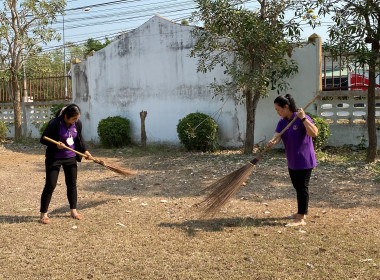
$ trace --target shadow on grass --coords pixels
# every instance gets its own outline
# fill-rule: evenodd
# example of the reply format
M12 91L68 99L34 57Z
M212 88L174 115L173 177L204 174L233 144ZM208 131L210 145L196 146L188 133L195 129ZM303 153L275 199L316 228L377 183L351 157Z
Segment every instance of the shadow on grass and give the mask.
M33 216L12 216L0 215L0 224L14 224L27 223L31 223L38 222L39 220L39 215ZM110 201L108 200L103 200L99 201L85 201L80 203L80 207L77 209L82 210L90 208L94 208L98 206L106 203ZM70 212L69 206L67 205L68 206L63 206L52 211L48 213L50 217L55 217L62 216L59 214L62 214Z
M27 223L31 223L38 222L39 218L38 216L10 216L0 215L0 224L12 224Z
M111 200L102 200L100 201L81 201L79 205L78 210L82 210L90 208L94 208L100 205L102 205L110 201ZM67 213L70 212L69 206L67 205L59 208L52 210L54 211L49 212L50 215L54 215Z
M178 198L185 197L207 197L206 188L213 183L230 173L226 171L222 174L217 174L219 166L210 168L210 163L196 164L190 161L173 166L173 162L162 167L163 163L154 164L155 170L144 171L135 176L127 178L111 175L105 179L96 181L85 189L92 192L103 192L109 195L120 196L129 196ZM330 164L320 163L318 168L313 171L310 186L310 197L314 207L330 207L336 209L345 209L361 207L378 208L380 196L380 188L370 175L366 174L362 177L355 175L357 171L348 169L342 164ZM237 199L242 198L246 200L260 203L264 202L275 201L279 199L290 199L296 202L296 193L291 183L287 170L284 166L276 166L267 165L256 168L255 172L251 174L246 183L233 197ZM238 169L231 168L232 172Z
M182 229L189 236L195 236L197 232L201 231L210 232L214 232L223 231L227 228L244 227L253 227L276 226L282 226L286 223L281 222L287 217L273 218L262 218L258 219L247 217L234 217L232 218L223 218L203 220L191 220L180 223L162 223L158 225L161 227L167 227L172 228L174 227Z

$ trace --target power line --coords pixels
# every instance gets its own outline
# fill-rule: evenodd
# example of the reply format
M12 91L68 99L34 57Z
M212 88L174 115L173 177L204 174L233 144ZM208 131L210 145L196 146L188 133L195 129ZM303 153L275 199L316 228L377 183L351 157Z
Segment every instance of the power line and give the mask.
M158 13L154 12L158 9L152 8L139 11L134 10L127 13L135 16L129 17L125 17L126 13L122 12L122 13L107 14L84 18L77 18L70 20L65 19L65 23L68 22L76 22L80 21L82 24L66 25L65 26L65 30L75 29L76 28L89 26L103 24L108 23L112 23L123 22L129 20L129 19L144 18L152 16ZM181 5L182 9L179 9L178 5L165 5L161 11L160 9L160 14L174 13L189 10L193 11L195 7L189 6L185 6ZM56 30L61 30L61 27L57 27ZM105 18L110 20L98 20ZM96 21L90 21L94 19Z
M118 35L122 32L133 30L142 24L141 21L150 19L155 14L159 14L174 21L178 21L189 18L192 11L196 10L195 2L191 1L171 0L157 2L153 3L142 0L118 0L88 5L65 9L65 23L70 23L65 27L65 31L79 30L86 27L92 26L96 27L96 32L91 32L91 35L98 35L93 39L102 39L106 37L111 38ZM89 32L83 32L80 34L71 35L65 33L65 40L70 41L74 38L82 37L84 36L89 37ZM45 52L62 48L62 45L42 47ZM51 26L58 31L63 30L63 24L61 20ZM87 41L86 38L81 40L74 40L73 45L80 45ZM125 22L129 23L123 27L115 28L110 27ZM249 0L244 2L244 6L250 6L249 4L257 1ZM67 0L68 3L79 2L79 0ZM91 7L91 11L84 13L83 10ZM102 31L100 27L110 26ZM138 24L130 24L134 22ZM71 22L75 24L70 25ZM134 5L128 5L134 3Z
M122 16L126 15L125 8L121 8L116 10L119 12L115 13L113 12L115 9L101 10L102 14L99 14L99 12L95 12L87 13L92 15L93 16L82 18L84 17L77 17L69 19L65 19L65 23L77 22L79 21L95 19L103 18L113 16L111 17ZM194 9L195 7L192 5L187 5L193 3L193 1L185 1L181 3L177 3L173 4L166 2L159 2L162 3L166 3L166 5L159 7L162 9L172 8L177 6L186 7ZM157 10L157 7L147 7L149 8L139 10L137 9L131 10L127 12L132 13L134 13L133 14L145 12L145 13L150 11ZM107 11L111 11L112 13L103 13ZM62 23L62 21L57 21L58 24ZM94 13L98 15L93 15Z
M142 1L140 0L118 0L116 1L106 2L104 3L96 4L80 7L68 9L63 10L66 12L67 11L81 10L89 8L100 7L111 5L119 4L122 3L131 2Z
M88 17L83 17L77 15L65 14L65 22L75 22L82 21L78 24L65 26L65 31L70 30L79 29L85 27L94 26L98 27L100 26L113 25L128 22L128 23L141 21L150 19L154 14L160 13L159 14L169 18L173 17L177 18L186 16L190 17L191 12L196 8L192 1L185 1L187 2L170 0L166 1L162 1L152 4L142 3L145 1L137 0L132 0L128 1L114 1L92 5L93 7L95 6L114 5L122 3L140 2L140 5L134 5L132 8L128 7L120 7L108 9L100 11L96 11L88 12L95 15ZM119 30L119 33L127 29L131 30L139 26L139 24L135 25L128 24L128 25L118 29L114 29L111 31ZM99 38L104 38L105 36L110 37L110 28L106 29L108 30L95 32L98 34L102 34ZM121 11L127 10L129 15L130 14L134 15L132 16L124 17L125 13L120 12L115 14L115 13L110 14L109 12L114 10ZM89 6L76 7L78 8L66 9L75 12L80 12L80 10ZM77 34L71 37L69 34L64 37L69 41L74 37L79 37L82 36ZM62 30L58 22L53 26L57 31ZM78 45L81 42L85 42L86 40L73 42ZM88 32L83 34L88 36ZM44 51L48 49L44 47ZM108 19L110 20L104 20L104 18Z

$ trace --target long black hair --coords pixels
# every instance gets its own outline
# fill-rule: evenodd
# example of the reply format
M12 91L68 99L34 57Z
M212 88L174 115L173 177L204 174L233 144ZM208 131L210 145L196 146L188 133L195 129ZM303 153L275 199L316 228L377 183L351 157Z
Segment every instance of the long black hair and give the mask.
M71 104L67 106L62 108L56 112L55 116L56 118L65 116L66 114L67 119L69 119L76 116L81 113L80 108L75 104Z
M278 96L274 101L274 103L283 108L286 106L284 105L288 105L290 110L293 112L295 112L299 109L296 106L294 99L291 94L287 94L283 96Z

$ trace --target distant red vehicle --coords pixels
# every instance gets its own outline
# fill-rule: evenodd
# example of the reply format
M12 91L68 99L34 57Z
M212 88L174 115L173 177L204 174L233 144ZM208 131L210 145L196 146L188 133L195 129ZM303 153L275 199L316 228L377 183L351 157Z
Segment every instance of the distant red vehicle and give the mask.
M352 74L351 72L350 77L350 82L349 86L350 90L368 90L368 87L369 81L368 77L362 74ZM380 89L380 85L376 83L375 89Z
M324 91L339 90L368 90L369 79L368 78L368 72L365 72L364 75L360 73L361 74L349 72L347 77L347 70L344 74L336 70L331 76L327 76L326 79L322 78L322 85ZM376 72L376 83L375 88L380 90L380 74Z

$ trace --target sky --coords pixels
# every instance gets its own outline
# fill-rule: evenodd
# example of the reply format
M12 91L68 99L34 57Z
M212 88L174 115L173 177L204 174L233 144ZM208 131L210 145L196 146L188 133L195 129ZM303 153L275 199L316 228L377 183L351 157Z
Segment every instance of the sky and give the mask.
M196 4L193 0L67 0L67 5L65 11L65 16L59 16L57 23L52 26L63 36L63 32L65 42L71 42L75 44L79 44L83 43L89 38L93 38L102 41L106 37L111 39L123 31L128 31L138 27L155 15L158 14L168 19L180 23L182 19L189 18L190 14L194 11ZM316 33L321 36L323 41L327 40L327 21L314 30L308 26L303 26L304 30L301 34L305 39L314 33ZM63 47L63 39L59 42L51 42L44 48L44 52ZM254 11L258 6L257 1L247 1L246 8Z

